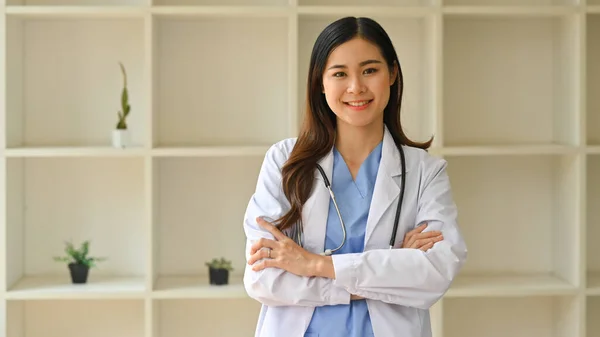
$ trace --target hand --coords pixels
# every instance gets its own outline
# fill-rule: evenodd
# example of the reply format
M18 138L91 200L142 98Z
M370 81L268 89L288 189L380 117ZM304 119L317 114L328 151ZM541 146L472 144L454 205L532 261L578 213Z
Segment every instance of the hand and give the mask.
M357 295L351 294L351 300L360 300L364 299L364 298Z
M315 276L318 262L322 256L309 252L301 247L285 235L275 226L259 217L257 221L260 226L264 228L274 236L275 240L261 238L251 246L250 257L248 260L248 265L253 265L252 270L257 271L272 267L283 269L291 273L301 276Z
M411 248L420 249L426 251L431 248L432 248L435 243L443 240L443 236L440 231L431 231L423 233L423 230L427 227L427 223L425 223L412 230L406 234L401 248Z

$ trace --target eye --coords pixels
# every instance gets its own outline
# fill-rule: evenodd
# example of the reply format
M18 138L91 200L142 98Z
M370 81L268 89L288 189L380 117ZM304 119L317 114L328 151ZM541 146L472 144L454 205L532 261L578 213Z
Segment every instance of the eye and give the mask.
M345 74L342 72L337 72L333 74L333 77L341 77Z
M369 74L377 72L377 69L375 68L369 68L364 71L365 74Z

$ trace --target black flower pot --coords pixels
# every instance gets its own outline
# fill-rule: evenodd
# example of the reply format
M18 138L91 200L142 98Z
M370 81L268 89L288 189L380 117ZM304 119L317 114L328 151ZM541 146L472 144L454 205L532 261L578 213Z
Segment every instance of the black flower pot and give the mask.
M210 284L213 285L223 285L228 284L229 272L227 269L221 269L209 268L209 274Z
M87 282L88 275L89 271L89 267L87 265L81 264L71 263L68 265L70 272L71 278L73 283L78 284L83 284Z

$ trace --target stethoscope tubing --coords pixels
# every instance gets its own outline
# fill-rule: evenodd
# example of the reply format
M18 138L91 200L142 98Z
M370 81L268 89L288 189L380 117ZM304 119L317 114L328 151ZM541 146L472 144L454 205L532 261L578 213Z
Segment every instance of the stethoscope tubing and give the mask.
M392 249L394 245L398 228L398 225L401 213L405 189L406 175L406 167L404 151L400 145L399 149L401 158L402 171L401 180L401 190L395 216L392 234L390 239L389 248ZM346 242L346 227L337 203L334 192L332 190L331 185L322 167L318 164L316 164L318 170L323 178L325 186L328 190L340 221L340 226L342 227L343 237L341 244L337 247L333 249L327 249L319 255L329 256L343 247Z

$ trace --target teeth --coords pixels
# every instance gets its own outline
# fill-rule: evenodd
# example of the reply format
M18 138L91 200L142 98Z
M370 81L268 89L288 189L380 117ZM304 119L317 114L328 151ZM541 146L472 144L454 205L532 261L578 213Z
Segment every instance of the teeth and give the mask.
M361 106L362 106L368 103L370 101L362 101L358 102L348 102L349 105L358 107Z

